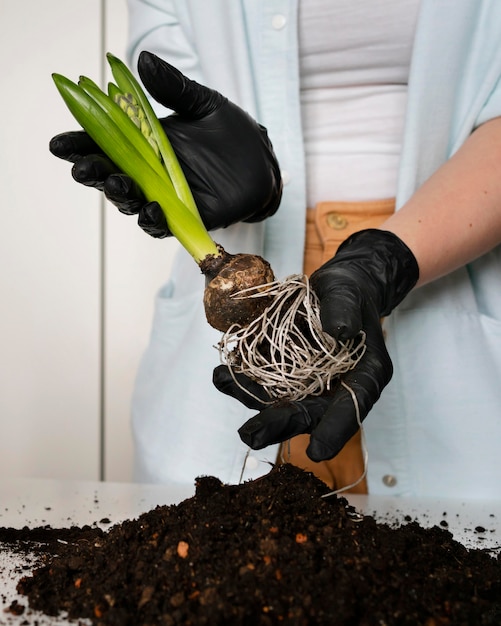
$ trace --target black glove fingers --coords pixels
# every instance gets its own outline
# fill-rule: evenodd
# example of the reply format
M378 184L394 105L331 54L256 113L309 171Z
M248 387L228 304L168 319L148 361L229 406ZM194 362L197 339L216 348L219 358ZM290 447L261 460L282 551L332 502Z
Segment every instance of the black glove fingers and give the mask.
M270 400L270 397L264 388L244 374L235 374L236 382L227 366L221 365L214 369L213 374L213 383L220 392L233 397L250 409L260 410L266 407Z
M391 380L393 373L393 367L391 359L386 347L381 321L375 312L366 311L363 322L366 335L365 340L365 353L356 367L343 376L343 382L354 389L359 401L363 420L379 397L383 389Z
M227 100L218 92L201 85L183 75L179 70L150 52L142 51L138 60L138 71L144 85L153 98L163 105L175 111L182 116L193 120L202 118L216 110Z
M102 154L101 150L85 131L69 131L71 132L62 133L54 137L50 140L49 147L50 152L55 156L64 160L74 163L82 157L92 154Z
M135 181L126 175L121 173L111 175L105 180L103 189L107 199L116 206L121 213L128 215L134 215L138 214L145 201L143 193Z
M306 451L307 455L315 462L331 459L338 454L350 438L358 431L359 427L356 409L350 392L341 385L337 392L337 397L335 401L329 405L322 419L316 427L311 433L310 442Z
M323 329L337 340L346 341L357 336L363 327L362 315L364 296L350 272L346 272L341 268L331 269L327 263L311 275L311 285L320 301L320 316Z
M359 422L363 422L392 376L393 368L391 360L387 351L380 321L375 311L364 316L363 322L366 335L365 341L366 349L364 355L355 368L343 375L342 380L333 394L332 400L321 421L313 431L307 453L310 458L315 461L325 460L336 456L345 444L359 430Z
M238 431L240 437L243 442L254 450L258 450L273 444L285 441L294 436L309 431L308 415L300 408L291 404L281 408L273 407L265 409L245 423Z
M328 405L328 401L323 397L309 398L302 401L294 402L278 402L271 406L264 409L257 415L248 420L238 431L242 441L254 449L260 449L272 444L282 442L300 434L310 433L320 421Z
M172 235L168 227L165 215L160 206L157 202L150 202L140 207L138 218L138 225L149 235L155 238L161 239Z
M102 154L93 154L82 157L75 162L72 169L72 176L78 182L86 186L95 188L103 191L105 180L111 175L119 172L118 168L112 161Z
M306 451L307 455L315 462L330 459L337 455L352 436L359 430L360 424L366 417L375 402L379 398L383 385L381 380L386 378L382 368L378 366L377 372L372 370L370 359L364 364L366 368L360 365L343 377L343 384L339 384L321 420L312 432L309 445Z

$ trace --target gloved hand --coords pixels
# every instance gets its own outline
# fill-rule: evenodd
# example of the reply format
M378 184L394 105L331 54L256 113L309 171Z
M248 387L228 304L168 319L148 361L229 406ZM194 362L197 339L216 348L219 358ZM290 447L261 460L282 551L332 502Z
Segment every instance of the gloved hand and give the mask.
M394 233L376 229L368 229L354 234L343 243L334 257L311 275L311 285L319 298L321 322L324 330L338 340L344 341L354 337L362 330L366 333L366 352L356 367L343 376L342 380L355 393L360 413L360 422L364 419L392 377L393 369L385 344L380 320L397 306L417 282L419 271L416 259L407 246ZM326 460L334 457L359 428L355 406L350 392L342 385L321 396L311 396L301 401L291 402L280 401L268 406L252 397L235 383L227 367L222 365L214 370L213 382L220 391L234 397L250 408L261 411L239 429L240 438L253 449L261 449L271 444L281 442L302 433L311 433L307 454L314 461ZM237 378L244 388L257 397L269 401L269 397L264 389L244 375L238 373Z
M219 93L190 80L175 68L149 52L141 52L138 63L138 70L145 88L158 102L178 113L162 119L161 123L177 155L200 212L203 221L208 230L224 227L240 221L249 222L261 221L275 213L281 200L282 184L279 166L266 130L240 108ZM50 151L56 156L74 163L72 174L78 182L104 191L107 198L123 213L130 215L137 214L139 225L151 236L161 238L170 235L164 214L156 202L147 202L137 185L111 162L84 131L62 133L51 140Z

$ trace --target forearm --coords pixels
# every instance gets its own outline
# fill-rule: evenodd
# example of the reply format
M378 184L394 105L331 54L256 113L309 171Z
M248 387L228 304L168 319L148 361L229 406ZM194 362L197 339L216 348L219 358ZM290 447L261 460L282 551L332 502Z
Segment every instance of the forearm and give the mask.
M381 225L381 229L392 231L409 246L418 261L420 272L418 286L432 281L479 257L501 242L501 116L484 124L474 131L458 152L421 186L405 205Z

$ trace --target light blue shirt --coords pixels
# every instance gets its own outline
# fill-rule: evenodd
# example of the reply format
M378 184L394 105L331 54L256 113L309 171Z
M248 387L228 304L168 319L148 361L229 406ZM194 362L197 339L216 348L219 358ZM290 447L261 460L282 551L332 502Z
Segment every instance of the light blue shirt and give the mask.
M497 452L501 436L501 248L497 248L472 264L410 294L386 321L388 348L395 367L394 377L365 421L369 455L369 491L374 494L498 498L501 494L501 455ZM130 0L130 62L135 66L139 51L145 48L163 57L191 77L218 90L243 107L267 127L286 181L282 204L276 215L260 225L240 224L215 233L215 238L230 252L255 252L267 257L279 278L301 271L305 223L305 175L299 99L297 0ZM151 339L139 369L132 407L136 455L136 478L141 481L191 483L197 475L212 474L230 484L266 473L277 454L277 446L250 453L238 438L237 429L252 413L236 401L217 392L211 382L213 367L219 363L215 346L220 336L205 321L202 305L203 278L190 257L181 250L169 280L158 295ZM501 2L497 0L422 0L409 79L408 107L397 197L398 208L464 141L478 124L501 114Z

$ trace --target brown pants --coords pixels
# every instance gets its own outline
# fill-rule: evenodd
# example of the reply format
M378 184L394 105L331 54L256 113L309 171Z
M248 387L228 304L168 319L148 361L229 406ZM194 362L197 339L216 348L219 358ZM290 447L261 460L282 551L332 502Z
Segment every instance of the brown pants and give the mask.
M365 202L321 202L313 209L307 209L306 236L303 271L308 275L334 256L340 244L352 234L362 229L379 227L395 210L394 198L385 200ZM333 459L316 463L310 460L306 453L306 449L309 442L309 435L299 435L284 443L281 448L279 462L289 462L313 473L333 489L340 489L356 482L364 473L364 463L360 431L347 442L339 454ZM367 483L365 478L347 491L354 493L367 493Z

